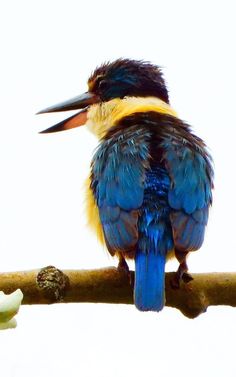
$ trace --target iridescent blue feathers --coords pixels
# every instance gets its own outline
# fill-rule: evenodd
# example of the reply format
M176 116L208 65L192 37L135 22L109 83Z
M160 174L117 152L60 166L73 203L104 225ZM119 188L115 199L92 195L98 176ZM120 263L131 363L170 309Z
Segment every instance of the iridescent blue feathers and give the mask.
M204 239L205 227L207 223L209 207L212 203L213 171L211 165L211 160L202 141L189 133L188 138L181 134L181 127L178 127L178 134L165 139L161 145L163 149L163 160L171 180L171 186L168 195L168 202L173 211L171 211L170 217L172 224L175 248L186 252L196 250L201 247Z
M213 172L210 158L202 141L191 133L189 127L178 119L172 116L152 112L136 114L121 120L119 124L111 129L102 140L92 162L92 188L99 210L100 217L108 250L113 255L118 253L126 257L134 258L136 268L134 298L136 306L141 310L161 310L164 304L164 276L166 256L173 249L186 253L199 248L202 244L208 217L208 211L212 201Z
M164 254L160 254L155 251L151 250L147 254L143 252L143 251L138 249L135 256L135 275L134 298L135 304L138 309L142 311L161 311L165 303L165 266L166 258Z
M160 67L153 65L148 62L128 59L119 59L111 63L106 63L95 70L88 80L89 86L93 92L100 95L103 101L107 101L113 98L122 98L126 96L144 97L151 96L159 98L168 103L169 101L168 93L162 73L162 71Z
M100 216L108 249L113 254L118 251L125 253L133 253L138 239L138 231L137 227L138 215L138 209L142 206L144 194L144 190L146 170L149 165L149 154L148 141L151 135L147 130L133 130L132 128L125 133L121 132L113 134L112 138L103 140L94 157L92 167L92 187L99 209Z
M165 293L164 284L166 255L173 247L173 240L170 219L170 208L168 204L168 193L170 186L170 180L166 170L157 166L151 166L146 175L144 195L144 199L140 211L140 215L138 224L139 236L135 258L135 281L134 298L136 306L139 310L148 311L148 310L159 311L163 308L164 304Z

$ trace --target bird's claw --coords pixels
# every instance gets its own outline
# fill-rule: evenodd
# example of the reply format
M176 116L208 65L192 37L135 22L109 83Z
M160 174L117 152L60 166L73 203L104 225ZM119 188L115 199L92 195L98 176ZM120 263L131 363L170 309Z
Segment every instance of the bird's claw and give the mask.
M180 280L178 275L177 272L173 274L175 275L171 278L170 283L172 289L179 289L180 287Z
M186 271L188 271L188 267L187 266L186 261L185 261L180 264L178 269L174 276L171 280L170 283L172 288L175 289L179 289L180 287L181 280L186 284L193 280L193 277Z
M132 287L134 283L133 275L129 269L129 267L127 263L124 258L120 258L119 261L117 268L119 272L124 273L128 276L129 282Z
M118 267L117 267L119 271L126 272L124 273L129 273L129 267L127 263L124 258L123 258L119 260Z
M187 284L188 283L193 280L193 279L192 275L187 272L184 272L182 276L182 278L183 282Z

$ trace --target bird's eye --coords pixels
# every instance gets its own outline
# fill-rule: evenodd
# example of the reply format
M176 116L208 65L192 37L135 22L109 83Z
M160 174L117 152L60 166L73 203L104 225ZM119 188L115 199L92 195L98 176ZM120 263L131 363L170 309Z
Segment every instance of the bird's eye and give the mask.
M105 90L108 86L108 82L105 80L101 80L98 85L98 89L101 91Z

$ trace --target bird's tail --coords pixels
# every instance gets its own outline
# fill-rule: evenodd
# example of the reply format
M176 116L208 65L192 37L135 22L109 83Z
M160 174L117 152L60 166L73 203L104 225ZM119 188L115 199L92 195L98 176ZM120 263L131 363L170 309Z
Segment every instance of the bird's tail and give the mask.
M137 250L135 257L135 276L134 299L135 305L139 310L144 311L161 311L165 303L165 263L166 259L165 255L155 252L150 251L149 253L145 253L139 250Z

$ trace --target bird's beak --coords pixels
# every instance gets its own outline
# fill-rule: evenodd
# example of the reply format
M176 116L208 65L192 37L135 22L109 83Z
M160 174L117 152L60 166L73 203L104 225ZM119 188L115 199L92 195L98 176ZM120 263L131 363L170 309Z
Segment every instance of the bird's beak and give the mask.
M66 111L71 110L80 109L84 109L74 115L55 125L45 130L39 133L49 133L61 131L66 130L73 128L78 127L85 124L87 120L87 111L90 105L100 102L100 98L96 95L90 92L87 92L83 94L66 101L39 111L37 114Z

